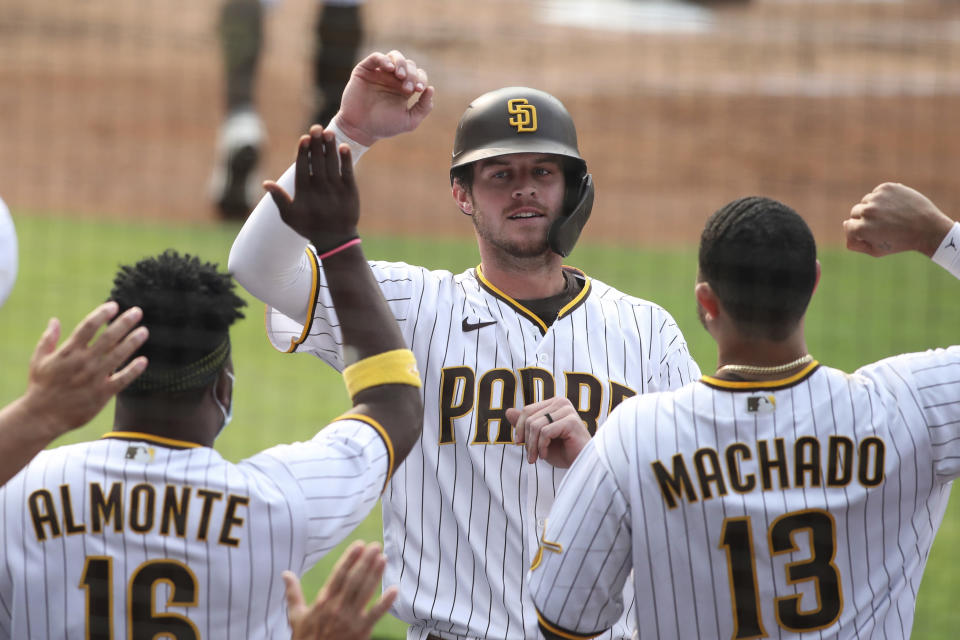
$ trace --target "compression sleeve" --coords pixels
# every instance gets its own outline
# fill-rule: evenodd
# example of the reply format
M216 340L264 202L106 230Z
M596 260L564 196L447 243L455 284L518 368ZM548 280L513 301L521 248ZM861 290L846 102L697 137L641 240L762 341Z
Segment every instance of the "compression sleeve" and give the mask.
M932 257L933 261L944 268L957 278L960 279L960 222L955 222Z
M308 241L284 223L280 217L279 211L270 194L265 194L246 221L233 244L228 258L228 269L240 284L255 297L302 324L306 321L313 277L311 264L304 251ZM355 164L367 148L346 137L336 126L331 126L338 143L345 142L350 146ZM294 195L294 183L295 165L291 165L277 181L290 195Z

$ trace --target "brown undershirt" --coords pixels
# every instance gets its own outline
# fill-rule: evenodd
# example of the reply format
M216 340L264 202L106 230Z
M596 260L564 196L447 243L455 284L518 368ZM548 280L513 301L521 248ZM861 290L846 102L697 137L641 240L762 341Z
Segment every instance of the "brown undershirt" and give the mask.
M559 293L549 297L532 300L518 300L516 301L534 313L549 327L557 317L559 311L579 294L585 284L584 280L579 279L571 272L564 270L564 289Z

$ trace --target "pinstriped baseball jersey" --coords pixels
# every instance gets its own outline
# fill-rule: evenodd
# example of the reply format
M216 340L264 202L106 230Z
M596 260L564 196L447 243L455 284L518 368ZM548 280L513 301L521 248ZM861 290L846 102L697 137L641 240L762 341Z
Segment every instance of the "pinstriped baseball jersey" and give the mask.
M399 468L383 497L384 539L388 565L383 584L399 584L400 594L392 612L411 625L408 638L424 638L428 632L448 638L535 638L540 636L523 577L537 548L537 540L563 472L543 462L527 464L523 447L512 443L513 432L504 412L560 393L568 396L592 433L614 407L630 395L678 387L700 375L678 327L667 312L655 304L629 296L567 267L584 286L579 295L563 308L550 326L487 281L479 267L457 275L398 263L372 262L371 266L424 376L424 427L422 438ZM313 316L304 327L271 308L267 315L268 334L276 348L311 352L340 370L340 334L320 270L315 272ZM630 637L630 631L621 624L612 637Z
M99 440L44 451L0 491L2 559L0 563L0 638L112 639L148 637L205 638L289 638L281 572L288 568L301 574L344 538L375 505L392 467L392 446L380 426L368 418L337 420L308 442L273 447L236 464L226 461L212 448L130 432L113 432Z
M731 383L707 377L674 393L655 394L625 402L575 462L561 488L546 528L542 552L529 575L533 599L544 620L567 637L584 637L615 622L620 608L613 598L632 567L640 638L905 638L910 636L916 597L925 563L948 501L950 482L960 474L960 346L947 349L888 358L849 374L813 363L794 377L771 383Z

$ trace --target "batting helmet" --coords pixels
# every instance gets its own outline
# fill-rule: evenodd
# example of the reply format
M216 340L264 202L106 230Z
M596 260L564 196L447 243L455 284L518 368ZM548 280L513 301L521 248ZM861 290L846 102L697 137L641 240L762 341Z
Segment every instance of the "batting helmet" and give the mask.
M586 163L579 153L575 126L569 113L559 100L546 92L526 87L507 87L484 94L473 101L460 119L456 132L452 157L451 170L486 158L517 153L544 153L561 155L571 160L566 177L567 191L562 214L551 226L548 232L548 242L552 250L562 256L569 256L591 212L594 196L592 176L587 173Z

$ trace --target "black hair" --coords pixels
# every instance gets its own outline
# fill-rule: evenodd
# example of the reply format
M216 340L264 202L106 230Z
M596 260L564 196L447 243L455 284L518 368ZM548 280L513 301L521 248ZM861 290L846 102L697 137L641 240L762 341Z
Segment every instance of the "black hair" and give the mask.
M229 327L244 315L240 310L247 303L234 292L234 283L230 274L218 272L216 264L201 261L198 257L168 249L160 255L143 259L132 266L121 266L114 279L110 298L119 304L121 312L136 305L143 310L142 324L149 329L149 337L134 356L145 355L148 359L148 368L141 378L146 380L153 376L152 385L137 387L138 379L127 391L186 390L210 382L220 370L229 352ZM187 385L160 385L157 380L191 380ZM186 377L182 372L193 367Z
M789 206L769 198L752 196L735 200L715 212L707 221L701 236L699 251L700 278L709 284L727 312L745 334L776 341L784 340L795 328L804 315L816 284L816 247L813 235L805 221Z

